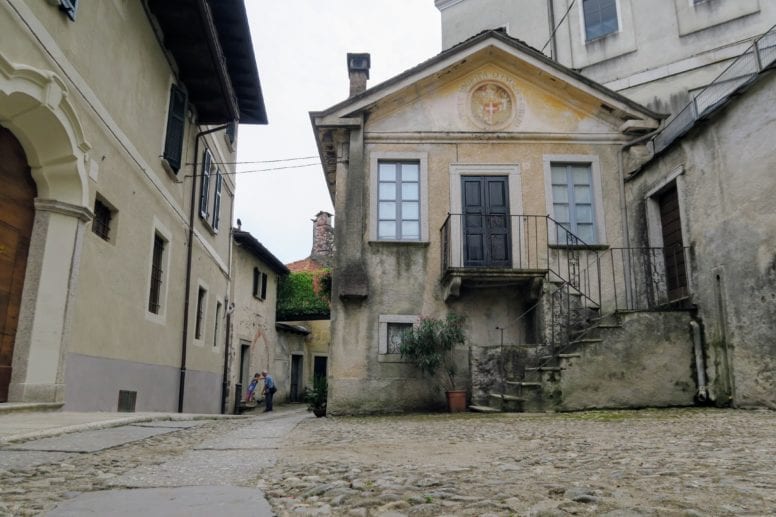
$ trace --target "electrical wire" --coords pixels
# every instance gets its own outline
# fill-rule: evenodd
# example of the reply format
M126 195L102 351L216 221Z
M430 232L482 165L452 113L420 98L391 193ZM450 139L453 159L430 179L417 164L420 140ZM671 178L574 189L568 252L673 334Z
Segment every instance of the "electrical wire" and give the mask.
M223 176L230 176L242 174L246 174L272 171L289 169L293 169L316 166L321 166L320 162L307 164L295 165L257 169L231 172L219 172ZM198 177L202 176L202 174L188 174L183 177L187 178Z
M296 161L304 160L309 159L316 159L320 157L317 154L312 156L300 157L268 160L248 161L222 162L211 161L212 164L221 165L234 165L251 164L274 163ZM194 162L189 162L184 165L194 165Z

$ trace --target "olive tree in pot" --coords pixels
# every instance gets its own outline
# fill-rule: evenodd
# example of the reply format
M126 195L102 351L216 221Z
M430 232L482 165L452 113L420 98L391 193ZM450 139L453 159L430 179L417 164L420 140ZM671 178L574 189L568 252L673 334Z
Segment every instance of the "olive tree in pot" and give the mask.
M465 318L449 312L445 319L422 317L418 323L404 333L400 347L401 356L409 360L424 373L434 378L439 379L446 392L449 412L460 412L466 409L466 391L457 387L456 380L456 366L454 358L454 350L456 346L465 344L465 337L463 327Z

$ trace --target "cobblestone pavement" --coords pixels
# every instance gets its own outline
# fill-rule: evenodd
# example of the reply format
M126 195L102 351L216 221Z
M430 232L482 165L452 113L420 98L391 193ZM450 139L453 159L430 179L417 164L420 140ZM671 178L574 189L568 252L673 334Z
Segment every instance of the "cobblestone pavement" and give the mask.
M475 414L316 419L301 422L286 440L271 478L259 481L275 511L281 516L292 515L412 516L419 515L491 516L522 515L545 516L590 515L627 516L776 515L776 412L699 409L588 412L564 414Z
M347 418L303 419L291 429L287 419L207 421L201 425L88 454L19 450L14 460L0 465L0 515L39 515L77 494L133 486L120 479L142 472L165 474L163 470L225 435L253 437L275 432L286 433L274 454L277 464L238 484L262 489L278 515L339 515L396 517L421 515L536 516L599 515L618 516L776 515L776 412L699 409L587 412L564 414L445 414ZM214 451L212 469L222 468L238 450ZM261 443L247 442L243 450L247 456Z
M2 452L4 461L0 464L0 516L18 516L39 515L51 509L59 502L71 498L79 492L89 492L112 488L111 481L118 476L136 467L161 464L188 451L192 446L208 438L246 425L246 420L216 420L203 423L194 427L156 436L117 447L89 453L70 453L21 450ZM12 444L8 447L20 448Z

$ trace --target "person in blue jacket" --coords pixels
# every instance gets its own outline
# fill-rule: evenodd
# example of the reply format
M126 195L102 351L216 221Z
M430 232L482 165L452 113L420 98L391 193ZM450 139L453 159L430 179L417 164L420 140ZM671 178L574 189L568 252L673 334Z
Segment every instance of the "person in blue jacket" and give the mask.
M262 377L264 380L264 386L263 391L265 398L265 408L264 412L269 412L273 410L273 398L274 394L277 390L273 379L265 369L262 373Z

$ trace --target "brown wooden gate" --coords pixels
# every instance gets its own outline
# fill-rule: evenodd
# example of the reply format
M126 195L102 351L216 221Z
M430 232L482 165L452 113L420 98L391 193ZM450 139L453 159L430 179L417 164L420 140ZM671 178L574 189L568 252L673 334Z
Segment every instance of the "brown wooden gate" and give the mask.
M18 141L9 130L0 127L0 195L0 402L7 401L12 368L13 352L17 327L28 252L34 217L34 208L33 201L36 196L36 187L31 175L24 151Z

